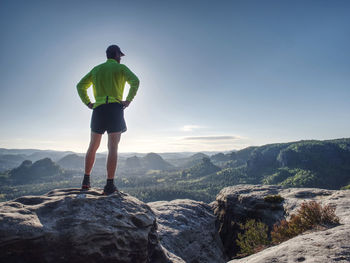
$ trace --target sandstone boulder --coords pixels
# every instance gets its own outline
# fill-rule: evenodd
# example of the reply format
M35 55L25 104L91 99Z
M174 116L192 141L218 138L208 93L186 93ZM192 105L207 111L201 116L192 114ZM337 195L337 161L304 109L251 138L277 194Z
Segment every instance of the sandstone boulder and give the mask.
M0 262L112 262L125 263L130 262L134 263L139 262L184 262L182 259L163 249L159 243L157 231L156 217L148 205L133 197L124 193L107 196L101 196L101 189L93 189L83 192L78 189L59 189L40 196L24 196L11 201L0 203Z
M183 259L188 263L222 263L227 261L224 255L222 243L218 234L218 222L209 205L202 202L186 199L178 199L171 201L160 201L147 203L156 214L158 225L158 232L161 244L170 251Z

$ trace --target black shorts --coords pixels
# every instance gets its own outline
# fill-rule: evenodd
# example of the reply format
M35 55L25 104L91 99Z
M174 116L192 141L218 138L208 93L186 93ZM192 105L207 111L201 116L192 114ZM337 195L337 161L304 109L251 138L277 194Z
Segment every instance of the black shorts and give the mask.
M93 109L90 126L92 131L103 135L106 130L108 134L114 132L125 132L127 129L124 117L124 112L123 105L115 102L116 103L109 103L100 105Z

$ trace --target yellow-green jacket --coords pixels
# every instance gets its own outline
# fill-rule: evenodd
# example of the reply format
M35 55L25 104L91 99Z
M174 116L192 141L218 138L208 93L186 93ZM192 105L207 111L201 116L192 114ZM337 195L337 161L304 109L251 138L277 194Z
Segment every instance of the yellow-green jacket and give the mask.
M88 105L91 102L87 94L87 89L93 84L93 94L95 98L95 102L93 108L95 108L103 104L113 102L121 102L123 99L123 94L126 81L130 85L130 89L128 95L126 99L128 101L132 101L136 94L139 86L139 79L126 65L118 63L115 59L107 59L106 62L96 66L87 74L83 77L77 85L78 93L80 97L84 104Z

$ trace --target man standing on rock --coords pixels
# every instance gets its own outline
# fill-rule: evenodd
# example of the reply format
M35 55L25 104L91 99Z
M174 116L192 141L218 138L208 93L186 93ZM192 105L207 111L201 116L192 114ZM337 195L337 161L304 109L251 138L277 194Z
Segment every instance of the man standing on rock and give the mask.
M111 45L106 49L107 60L106 62L96 66L87 74L81 80L77 85L78 93L83 103L93 110L90 124L91 130L91 137L90 144L85 157L85 172L82 184L82 190L86 190L90 189L90 174L94 164L96 152L99 147L103 133L107 130L108 138L107 176L107 182L104 188L103 194L108 195L118 190L113 182L117 166L118 144L120 140L121 134L127 130L126 124L124 118L124 110L130 103L136 95L139 85L139 79L128 67L120 63L121 58L124 54L117 45ZM91 103L86 90L93 84L93 92L95 99L95 103ZM122 100L124 88L126 82L131 86L127 97L125 101Z

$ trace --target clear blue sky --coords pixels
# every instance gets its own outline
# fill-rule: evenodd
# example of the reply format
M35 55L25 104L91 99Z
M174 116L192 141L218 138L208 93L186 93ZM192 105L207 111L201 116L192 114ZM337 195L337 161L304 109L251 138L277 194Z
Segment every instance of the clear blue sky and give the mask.
M284 142L305 139L330 139L350 136L350 1L260 1L169 1L3 1L0 5L1 41L1 60L0 147L69 150L85 152L89 144L91 111L81 102L76 89L77 82L94 66L105 61L105 48L111 44L118 44L126 55L122 60L140 79L140 87L134 100L125 111L125 115L128 131L122 135L119 151L160 152L179 151L229 150L275 142ZM106 132L99 151L106 151ZM127 84L124 95L125 100L129 88ZM88 89L92 100L92 90Z

